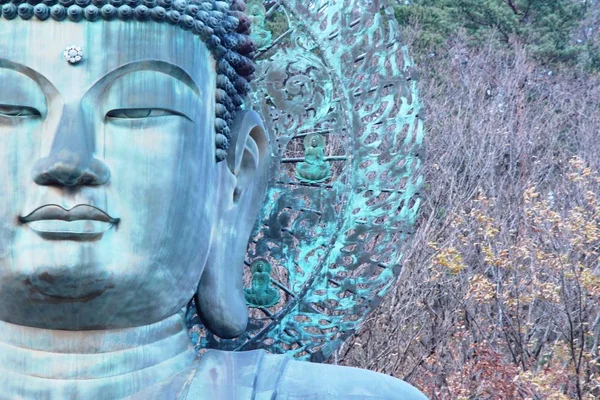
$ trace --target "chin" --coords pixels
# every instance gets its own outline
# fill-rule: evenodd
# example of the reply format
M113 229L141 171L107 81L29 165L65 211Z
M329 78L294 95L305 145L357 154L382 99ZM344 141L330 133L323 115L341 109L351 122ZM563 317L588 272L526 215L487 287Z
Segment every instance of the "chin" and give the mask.
M102 277L89 275L75 277L63 274L58 280L52 273L41 272L40 274L13 276L9 280L5 276L0 279L0 290L6 294L0 314L0 320L14 324L47 329L70 330L68 331L115 329L126 328L151 324L172 316L182 309L194 293L174 293L170 286L163 283L162 288L142 280L135 282L126 282L108 274Z
M0 260L0 291L3 295L0 304L0 320L15 324L48 329L83 330L124 328L151 324L174 315L186 305L195 293L209 246L194 246L183 238L173 238L178 245L161 252L161 242L154 240L144 244L135 236L124 238L123 232L108 232L98 241L45 240L30 230L21 230L14 236L10 248L4 248ZM203 238L192 237L202 243ZM184 251L193 247L194 252Z
M81 263L81 264L62 266L38 266L33 273L23 280L30 286L32 293L37 293L43 298L39 300L55 299L53 301L78 302L86 302L98 297L110 289L116 288L114 277L111 272L104 269L99 265L94 263Z

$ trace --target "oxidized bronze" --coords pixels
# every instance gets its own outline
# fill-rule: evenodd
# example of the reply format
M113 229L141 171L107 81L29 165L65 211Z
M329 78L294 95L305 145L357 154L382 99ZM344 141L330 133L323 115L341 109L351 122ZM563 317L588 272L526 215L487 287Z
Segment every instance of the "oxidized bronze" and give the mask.
M297 12L289 21L309 20L315 11L343 29L358 29L348 42L365 35L368 52L351 60L366 77L374 64L383 70L373 90L350 85L342 90L334 84L349 66L341 61L328 69L317 69L342 54L329 47L326 58L299 28L293 46L274 52L278 38L254 55L242 1L132 0L50 0L41 2L4 2L2 8L0 54L0 176L6 187L0 199L0 371L0 397L10 399L187 399L424 398L416 389L398 380L368 371L305 363L261 350L246 352L205 351L198 357L188 335L184 312L201 324L192 329L203 347L267 348L274 353L327 356L365 315L358 298L380 297L398 272L399 250L392 250L409 232L418 204L412 201L420 181L398 186L400 177L414 178L419 165L420 123L417 104L401 74L397 63L407 58L386 53L389 43L377 35L383 16L376 5L302 5L283 2L280 7ZM314 165L331 165L331 176L319 182L302 183L285 166L296 160ZM286 157L291 142L324 129L328 144L341 143L342 154L310 140L306 157ZM379 270L337 277L335 269L351 271L354 265L376 265ZM254 71L253 56L259 60L254 98L243 100ZM351 163L360 173L352 179L333 163ZM253 316L248 326L247 299L269 318ZM389 103L386 109L374 110L370 95ZM383 172L375 186L363 178L372 171ZM376 209L397 214L381 224ZM254 273L244 278L244 264L254 260ZM311 93L305 89L311 76L319 82ZM293 97L299 96L315 105L313 110ZM332 240L331 230L337 227L341 235ZM321 332L307 335L310 324ZM283 111L290 113L287 119L274 116ZM390 152L377 151L385 141ZM382 136L368 142L373 131ZM354 139L354 152L345 150ZM410 125L411 132L396 129Z

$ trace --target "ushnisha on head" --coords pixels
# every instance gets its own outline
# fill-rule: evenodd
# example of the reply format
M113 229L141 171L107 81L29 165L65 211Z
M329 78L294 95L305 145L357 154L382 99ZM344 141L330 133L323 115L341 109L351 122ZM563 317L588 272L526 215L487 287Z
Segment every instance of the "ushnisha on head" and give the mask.
M165 23L178 26L198 36L207 46L216 61L217 74L215 101L215 126L216 162L225 160L230 143L230 129L236 113L242 106L244 97L250 90L249 83L252 79L255 68L253 61L255 47L250 37L250 21L245 14L245 2L241 0L231 2L208 0L37 0L26 2L21 0L0 0L2 17L9 20L16 18L44 20L51 19L58 21L68 20L72 22L106 20L132 20Z

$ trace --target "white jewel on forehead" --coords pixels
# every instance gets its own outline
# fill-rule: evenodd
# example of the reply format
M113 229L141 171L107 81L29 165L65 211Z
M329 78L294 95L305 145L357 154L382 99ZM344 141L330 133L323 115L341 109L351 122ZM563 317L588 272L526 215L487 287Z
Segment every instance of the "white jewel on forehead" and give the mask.
M77 46L73 45L69 46L64 50L63 55L66 61L67 61L71 64L75 64L79 63L82 59L83 55L82 49L81 48Z

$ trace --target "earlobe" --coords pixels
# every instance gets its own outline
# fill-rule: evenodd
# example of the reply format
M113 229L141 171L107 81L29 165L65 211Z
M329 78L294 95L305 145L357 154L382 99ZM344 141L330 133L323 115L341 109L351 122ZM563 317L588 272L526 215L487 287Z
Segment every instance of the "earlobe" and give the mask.
M198 313L205 327L220 338L233 338L243 333L246 327L248 317L243 288L243 269L248 241L266 191L270 158L267 135L259 115L253 111L239 112L232 127L232 139L227 161L227 167L235 178L235 185L226 202L231 205L223 210L217 225L219 239L211 247L206 266L198 287L196 302Z

